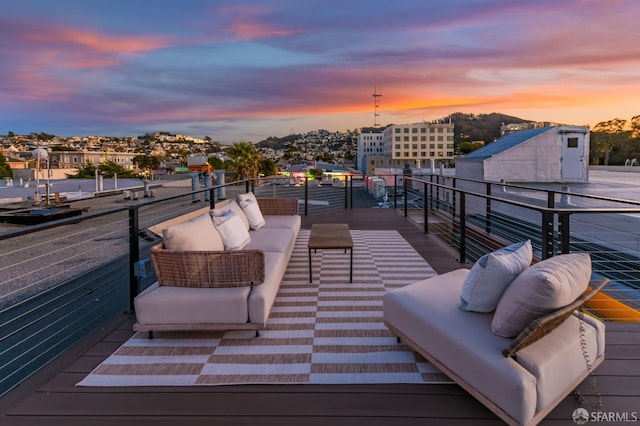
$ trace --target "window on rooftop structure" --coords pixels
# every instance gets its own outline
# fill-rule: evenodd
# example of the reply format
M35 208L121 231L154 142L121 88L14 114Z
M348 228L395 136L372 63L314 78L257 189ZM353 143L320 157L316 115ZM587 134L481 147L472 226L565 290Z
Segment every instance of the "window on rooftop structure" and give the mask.
M567 139L567 147L570 148L578 148L578 138L572 137Z

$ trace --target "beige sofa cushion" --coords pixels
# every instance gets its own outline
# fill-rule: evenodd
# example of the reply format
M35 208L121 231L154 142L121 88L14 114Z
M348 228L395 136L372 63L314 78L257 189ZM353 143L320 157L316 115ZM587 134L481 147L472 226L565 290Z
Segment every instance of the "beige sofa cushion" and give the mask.
M275 228L288 229L292 231L297 235L301 227L301 216L297 215L264 215L265 221L265 228Z
M264 283L260 286L254 287L248 299L249 320L253 323L266 324L273 304L286 270L289 258L288 254L277 252L265 252L265 262L266 270Z
M251 231L251 242L245 247L248 249L259 249L265 251L284 253L288 252L295 243L295 234L289 230L272 228L263 228L256 231Z
M134 298L134 306L138 323L143 324L179 324L244 323L248 321L247 298L251 289L250 287L203 288L164 286L159 286L156 282Z
M224 250L224 245L221 237L216 229L212 220L209 214L202 214L194 218L163 230L163 241L165 248L172 250L209 250L213 251L220 250Z
M519 351L515 357L516 361L537 378L537 411L541 410L558 398L564 396L566 392L567 385L575 381L586 369L586 363L582 350L578 317L571 316L551 333ZM604 325L598 322L596 326L602 328L602 333L585 321L584 328L584 349L591 363L597 359L599 343L604 345ZM600 335L603 342L597 341Z
M491 326L492 333L504 337L515 337L529 325L532 321L541 316L573 302L586 290L591 276L591 263L590 256L586 253L572 253L552 257L537 263L528 268L514 279L504 293L497 306Z

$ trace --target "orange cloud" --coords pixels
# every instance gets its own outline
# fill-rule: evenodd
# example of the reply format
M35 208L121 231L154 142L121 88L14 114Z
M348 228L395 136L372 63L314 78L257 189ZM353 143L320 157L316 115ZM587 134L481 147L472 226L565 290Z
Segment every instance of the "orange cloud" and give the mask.
M257 23L251 23L237 22L232 24L231 23L231 28L236 37L243 40L249 40L292 35L299 33L296 31L283 29Z

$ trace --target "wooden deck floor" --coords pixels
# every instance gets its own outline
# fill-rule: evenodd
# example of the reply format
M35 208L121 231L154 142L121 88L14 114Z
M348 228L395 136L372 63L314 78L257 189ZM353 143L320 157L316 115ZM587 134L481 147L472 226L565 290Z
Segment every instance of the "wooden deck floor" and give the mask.
M0 425L46 426L101 425L232 425L249 424L272 425L419 425L492 425L503 424L499 419L456 385L269 385L202 387L106 388L78 388L73 386L130 336L133 317L123 314L74 347L0 400ZM597 387L603 396L605 412L640 414L640 324L622 323L607 323L606 361L596 370ZM391 209L355 209L302 218L305 228L316 222L347 222L352 229L397 229L439 273L461 267L455 260L455 252L434 237L423 235L417 227ZM573 397L568 397L541 423L547 425L573 425L571 414L579 405ZM586 381L579 387L582 393L591 399L592 393Z

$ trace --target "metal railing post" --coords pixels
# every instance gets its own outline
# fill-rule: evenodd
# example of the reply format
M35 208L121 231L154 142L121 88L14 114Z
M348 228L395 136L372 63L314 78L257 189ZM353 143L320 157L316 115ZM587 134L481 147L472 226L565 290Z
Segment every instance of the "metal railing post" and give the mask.
M456 217L456 189L455 191L456 185L456 177L452 178L452 189L453 187L452 194L452 209L451 213L454 218Z
M570 253L570 213L558 213L558 254L565 254Z
M407 180L406 175L403 179L403 183L404 201L403 205L404 211L404 217L406 218L408 215L408 207L407 186Z
M485 221L485 232L488 234L492 233L491 232L491 198L490 200L491 194L491 183L487 181L486 186L486 192L487 198L486 198Z
M210 195L210 208L211 210L215 209L216 199L217 196L216 191L216 187L212 187L209 189Z
M350 176L350 180L349 178L350 184L350 208L353 209L353 176Z
M430 175L430 181L431 185L429 185L429 209L433 209L433 175Z
M423 199L423 212L424 218L423 216L424 224L423 230L426 235L429 231L428 224L428 211L426 199L427 189L427 183L423 181L423 191L425 195Z
M546 211L542 213L541 236L541 242L542 258L543 260L549 258L553 256L553 248L554 214L551 212Z
M394 209L398 208L397 207L397 174L394 174Z
M344 180L344 209L347 210L348 208L348 175L345 175Z
M555 192L553 191L548 191L547 194L547 208L549 208L551 209L555 208Z
M130 312L134 312L134 305L133 301L138 293L138 285L137 278L135 274L135 265L139 260L139 241L138 237L139 227L139 221L138 208L134 206L130 206L128 211L129 221L129 308Z
M459 254L459 263L466 263L466 201L466 197L464 192L460 192L460 206L459 223L460 231Z
M305 176L305 180L304 199L304 215L307 216L308 212L308 203L309 199L308 194L308 176Z
M248 180L246 181L245 182L245 193L249 193L250 191L250 181Z

